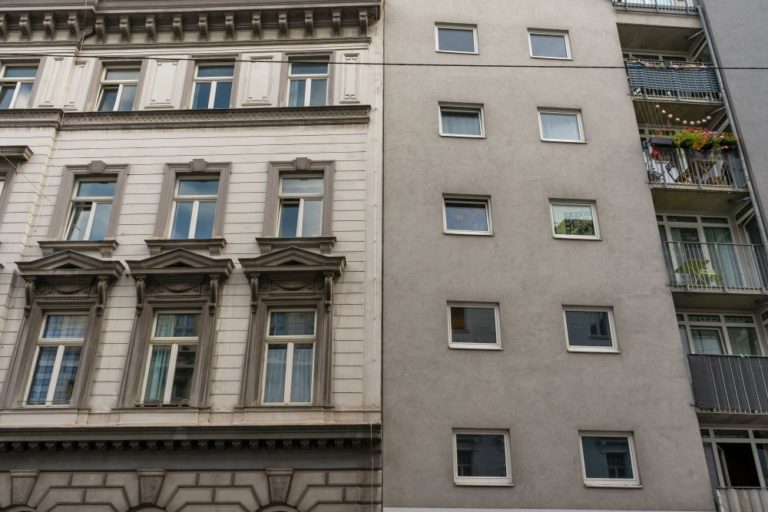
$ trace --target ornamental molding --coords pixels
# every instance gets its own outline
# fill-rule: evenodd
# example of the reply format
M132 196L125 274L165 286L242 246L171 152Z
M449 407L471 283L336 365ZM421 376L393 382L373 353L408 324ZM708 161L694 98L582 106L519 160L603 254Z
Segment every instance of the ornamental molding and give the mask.
M0 111L0 128L15 127L49 127L64 131L100 130L109 129L175 129L226 127L282 126L324 125L352 125L369 124L371 106L366 105L336 106L295 108L290 107L235 109L197 110L137 111L125 112L65 112L60 109L12 109Z

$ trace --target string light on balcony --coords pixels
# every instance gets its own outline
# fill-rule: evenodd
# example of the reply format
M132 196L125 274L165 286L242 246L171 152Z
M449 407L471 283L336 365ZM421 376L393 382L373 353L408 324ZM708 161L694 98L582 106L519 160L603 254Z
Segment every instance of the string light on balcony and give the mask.
M674 120L675 123L680 124L684 126L698 126L705 125L712 120L712 116L708 115L705 117L700 119L690 120L679 117L672 113L668 113L667 110L661 108L661 104L656 104L654 108L660 112L662 116L666 116L670 123Z

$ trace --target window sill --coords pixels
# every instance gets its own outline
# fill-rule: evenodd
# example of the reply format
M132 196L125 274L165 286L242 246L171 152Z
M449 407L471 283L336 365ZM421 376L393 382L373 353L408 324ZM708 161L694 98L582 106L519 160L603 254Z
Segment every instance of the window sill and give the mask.
M447 138L471 139L476 139L482 140L488 138L484 135L469 135L451 134L439 133L440 137Z
M43 240L42 240L37 243L41 247L44 256L48 256L58 252L69 250L76 251L100 251L102 257L106 258L111 257L118 245L117 240L81 241Z
M313 249L318 250L323 254L331 254L331 253L336 242L336 238L332 236L323 236L319 237L292 238L272 237L257 237L256 239L261 253L265 254L291 247L295 247L309 250Z
M547 143L571 144L578 144L585 145L588 143L584 140L567 140L545 139L540 139L542 142Z
M569 346L566 350L570 353L593 354L621 354L620 350L617 348L604 348L582 347L573 347Z
M180 248L190 250L199 250L208 249L211 256L219 256L226 243L225 238L213 238L211 239L193 239L189 240L175 239L148 239L144 241L150 249L150 254L154 256L162 253L162 252Z
M459 344L449 343L449 348L453 350L464 350L487 351L502 351L503 347L500 345L494 345L486 344L488 345L480 344L473 345L467 344Z
M602 241L601 237L578 236L558 235L553 235L553 238L557 240L569 240L582 241L595 242Z
M642 484L634 482L629 483L625 482L617 482L601 481L599 482L584 482L584 486L588 488L595 488L618 489L641 489L643 488Z
M477 232L469 231L460 231L444 230L445 235L458 236L462 236L485 237L493 237L495 233L491 232L485 232L475 231Z
M509 488L514 487L514 483L510 481L481 481L459 480L454 481L455 486L460 487L502 487Z

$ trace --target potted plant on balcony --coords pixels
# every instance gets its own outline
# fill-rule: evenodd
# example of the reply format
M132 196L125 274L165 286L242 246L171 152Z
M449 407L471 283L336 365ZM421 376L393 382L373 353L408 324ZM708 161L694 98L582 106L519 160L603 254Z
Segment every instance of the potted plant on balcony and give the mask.
M695 128L689 128L677 131L673 134L672 141L674 146L679 148L688 149L698 152L723 151L735 150L738 145L738 140L732 133L726 132L717 132L705 129Z

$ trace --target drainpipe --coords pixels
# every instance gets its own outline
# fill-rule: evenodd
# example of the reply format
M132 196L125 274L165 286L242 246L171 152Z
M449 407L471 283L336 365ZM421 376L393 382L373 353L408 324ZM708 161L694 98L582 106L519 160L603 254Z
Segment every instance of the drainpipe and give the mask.
M720 59L713 39L710 31L708 17L704 0L699 0L699 17L705 34L708 47L712 56L718 82L723 95L724 106L731 121L732 129L734 136L741 140L737 119L731 105L730 96L720 65ZM762 204L758 195L752 184L751 175L751 169L748 164L745 154L746 149L743 144L739 144L738 150L740 160L744 170L746 182L750 198L753 202L755 215L758 221L758 225L763 248L764 256L768 259L768 235L764 224L762 211Z

